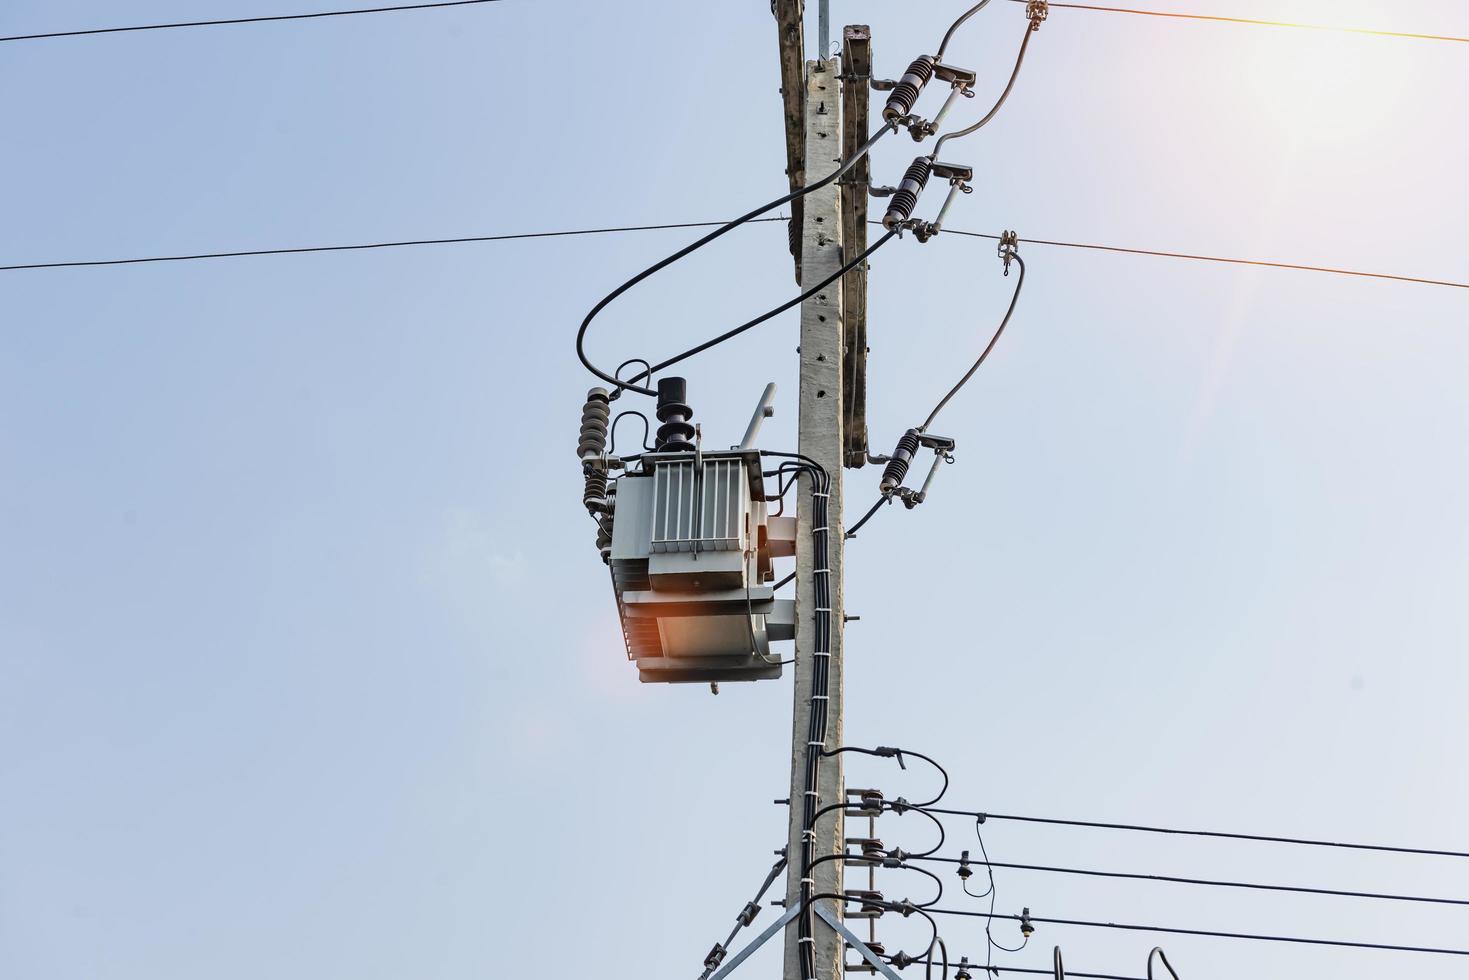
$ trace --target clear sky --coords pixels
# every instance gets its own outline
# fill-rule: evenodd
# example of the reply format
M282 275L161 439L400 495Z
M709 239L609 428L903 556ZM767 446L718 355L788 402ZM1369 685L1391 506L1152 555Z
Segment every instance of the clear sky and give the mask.
M0 275L0 976L25 980L112 980L694 976L783 843L791 683L644 688L623 656L612 599L584 512L574 446L586 378L571 353L576 322L607 289L693 236L661 233ZM949 766L960 807L1461 848L1469 846L1469 741L1468 296L1455 290L1030 246L1027 292L998 352L943 419L960 455L921 510L886 513L850 550L849 741L928 750ZM480 8L0 44L0 264L726 218L781 191L784 169L774 26L765 2L505 2ZM1001 117L952 153L980 174L951 223L965 229L1469 279L1465 47L1054 10ZM883 251L872 268L870 418L878 451L915 423L988 334L1009 295L990 241L944 238ZM1412 944L1469 946L1469 911L1007 873L999 877L1001 911ZM994 860L1469 897L1469 864L995 825L985 836ZM605 362L675 350L793 294L781 225L744 230L631 296L602 321L592 349ZM768 446L793 449L796 319L787 315L689 365L691 399L710 439L735 442L765 381L782 385ZM1164 941L1187 980L1462 978L1459 960L1171 938ZM357 6L341 0L5 0L0 34ZM1458 1L1149 0L1152 7L1469 35L1469 11ZM834 2L833 21L871 23L879 73L895 77L963 5ZM1154 936L1047 927L1006 964L1042 968L1059 941L1073 970L1138 975ZM1004 82L1024 22L1019 4L993 3L951 49L991 93ZM877 763L851 765L848 779L916 797L928 777ZM905 137L879 148L875 178L894 183L914 152ZM888 844L921 849L929 834L915 817L885 819ZM952 952L983 956L977 920L944 921ZM917 923L884 922L889 949L923 945ZM847 474L854 507L874 496L877 472ZM921 899L927 886L891 873L885 891ZM976 847L956 822L951 848Z

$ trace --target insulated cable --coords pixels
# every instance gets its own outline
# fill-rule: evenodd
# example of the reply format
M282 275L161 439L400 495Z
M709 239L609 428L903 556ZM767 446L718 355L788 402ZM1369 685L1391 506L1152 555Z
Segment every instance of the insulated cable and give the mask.
M1025 33L1012 72L1002 93L989 111L978 121L964 129L945 134L939 137L932 151L932 159L937 160L944 144L947 140L960 138L970 135L989 123L994 118L1005 103L1014 87L1024 61L1030 38L1039 29L1039 21L1030 19L1024 29Z
M805 186L792 191L727 223L638 273L617 287L594 306L582 321L576 336L576 350L579 359L590 372L604 381L615 385L619 392L630 391L656 397L656 390L635 383L623 382L593 365L586 355L584 347L585 337L592 321L603 309L628 290L649 277L747 222L752 221L768 211L802 197L839 179L862 159L882 137L896 130L897 122L885 124L832 173ZM745 326L752 326L764 318L758 318Z
M634 376L633 381L641 380L735 337L800 304L866 261L873 254L897 234L896 230L887 232L860 254L842 265L839 269L802 293L786 302L719 335L657 363L648 371ZM621 389L644 393L652 390L634 384L614 381ZM589 365L589 369L601 377L606 378ZM581 335L578 335L579 356Z
M881 746L874 748L851 746L845 746L825 751L827 757L849 752L884 758L895 758L901 768L907 769L902 758L909 756L923 760L936 769L942 777L943 785L938 794L933 799L923 803L907 805L917 809L929 807L942 800L950 785L949 775L944 767L927 755L914 751L895 747Z
M797 947L804 980L816 980L813 901L814 880L811 876L811 868L816 859L814 825L818 812L821 753L812 749L824 749L827 735L832 627L831 573L829 561L830 532L828 515L831 481L828 471L814 460L802 454L766 450L760 456L796 461L808 474L812 504L812 587L814 602L812 667L810 681L808 738L804 751L801 802L802 807L798 931Z
M872 507L853 526L846 530L845 536L848 540L854 538L858 532L877 512L885 504L891 504L893 500L892 495L882 495Z
M1162 963L1174 980L1181 980L1181 979L1170 963L1164 950L1160 947L1155 946L1149 953L1147 963L1147 970L1148 980L1154 980L1153 965L1155 956L1160 958Z
M994 975L1007 974L1033 975L1054 978L1055 974L1054 969L1047 969L1025 968L1005 966L976 967ZM1148 980L1148 978L1131 977L1123 975L1079 972L1068 971L1064 974L1066 978L1083 978L1083 980ZM923 964L924 960L915 960L914 964Z
M975 14L987 6L990 0L981 0L955 19L944 35L935 55L935 60L941 62L950 41L959 27Z
M944 407L969 381L985 361L1003 334L1015 310L1025 280L1026 268L1024 261L1017 252L1011 251L1006 262L1006 271L1008 275L1008 262L1014 260L1019 266L1019 275L1008 307L997 329L974 363L955 385L942 397L919 428L918 432L926 432Z

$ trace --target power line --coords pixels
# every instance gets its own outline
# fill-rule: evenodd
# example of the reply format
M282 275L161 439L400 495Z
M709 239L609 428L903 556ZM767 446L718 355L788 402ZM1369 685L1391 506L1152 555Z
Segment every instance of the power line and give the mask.
M449 245L530 239L595 235L645 231L709 227L725 224L718 221L705 221L538 232L432 239L394 241L374 243L265 249L130 258L23 264L0 266L0 271L91 267L190 261L194 260L368 250L435 245ZM786 221L786 218L752 218L752 222Z
M1383 37L1469 43L1469 37L1464 37L1334 26L1299 22L1278 21L1215 15L1192 14L1064 2L1050 2L1050 7L1200 21L1330 32ZM1012 0L1023 4L1027 0Z
M21 41L185 28L307 20L346 16L468 6L492 3L500 0L444 0L434 2L296 14L267 16L101 28L0 37L0 42Z
M1399 846L1329 841L1324 840L1227 832L1178 829L1152 826L1017 815L930 807L928 812L978 818L982 821L997 820L1113 830L1297 845L1456 858L1469 858L1469 852Z
M1213 930L1066 919L1057 919L1029 916L1028 921L1032 923L1194 936L1264 942L1441 955L1469 956L1469 949L1448 948L1374 943L1351 940L1340 940L1232 932ZM958 909L926 908L929 913L1004 920L1021 921L1023 916Z
M528 239L565 237L720 226L727 222L703 221L505 234L337 245L293 247L109 259L85 260L0 265L0 272L48 269L98 267L245 257L355 251L438 245L452 245ZM1272 268L1387 280L1415 284L1469 289L1469 282L1463 282L1290 263L1244 259L1056 240L1020 238L1020 242L1026 244ZM942 233L999 241L999 235L944 228ZM753 218L749 223L784 222L784 217Z
M1021 238L1022 243L1036 245L1112 252L1116 253L1182 259L1218 263L1314 272L1354 277L1370 278L1457 288L1469 288L1469 283L1433 279L1385 273L1369 272L1303 264L1235 258L1087 243ZM991 234L968 232L944 228L942 233L999 240L1001 236Z
M1171 883L1317 895L1431 904L1469 906L1469 899L1444 898L1330 889L1302 886L1292 886L1134 873L985 861L985 865L992 868L1041 872L1083 876ZM959 859L938 857L915 858L910 859L966 866L974 862Z

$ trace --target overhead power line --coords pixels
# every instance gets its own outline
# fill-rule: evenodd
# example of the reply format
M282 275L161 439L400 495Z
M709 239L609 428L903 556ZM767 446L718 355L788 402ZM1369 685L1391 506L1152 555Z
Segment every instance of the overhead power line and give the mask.
M606 227L583 229L316 246L291 247L122 258L44 262L0 265L0 272L47 269L99 267L264 256L357 251L440 245L451 245L709 227L727 224L720 221L705 221ZM1469 289L1469 283L1384 273L1368 272L1302 264L1232 258L1055 240L1020 238L1020 242L1026 244L1272 268L1387 280L1416 284ZM941 234L1000 240L998 235L945 228ZM753 218L748 223L786 222L786 217Z
M212 259L370 250L435 245L449 245L558 237L569 237L659 230L709 227L725 224L718 221L706 221L629 226L432 239L409 240L356 244L278 248L129 258L38 263L0 266L0 271L13 271L33 269L74 268L189 261ZM785 218L758 218L751 222L785 221Z
M1180 829L1140 825L1042 817L929 807L931 813L978 818L982 821L997 820L1100 829L1284 844L1456 858L1469 858L1469 852L1453 850L1331 841L1326 840L1227 832Z
M1061 8L1209 22L1330 32L1382 37L1468 43L1469 37L1465 37L1347 27L1299 22L1279 21L1216 15L1194 14L1065 2L1056 2L1048 4L1053 8ZM1012 2L1023 3L1027 0L1012 0Z
M1069 875L1158 882L1315 895L1430 904L1469 906L1469 899L1444 898L1331 889L1302 886L1292 886L1112 871L985 861L983 865L990 868L1064 874ZM965 866L981 862L932 856L911 859Z
M499 2L501 0L444 0L434 2L306 13L197 21L100 28L0 37L0 42L22 41L186 28L308 20L346 16L470 6Z
M1017 921L1026 920L1031 923L1194 936L1264 942L1440 955L1469 956L1469 949L1374 943L1352 940L1339 940L1234 932L1216 930L1106 922L1015 915L968 910L925 907L927 913Z
M1304 264L1225 257L1097 244L1021 238L1020 243L1036 245L1102 251L1125 254L1182 259L1207 262L1314 272L1353 277L1371 278L1458 288L1469 288L1468 283L1384 273L1370 272ZM962 231L945 228L942 233L1000 240L999 235Z

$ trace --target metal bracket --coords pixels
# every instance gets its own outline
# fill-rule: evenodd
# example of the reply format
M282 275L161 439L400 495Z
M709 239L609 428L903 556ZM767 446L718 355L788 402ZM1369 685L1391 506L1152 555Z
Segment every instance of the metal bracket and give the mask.
M897 973L853 933L844 926L840 920L821 905L815 905L815 913L832 928L872 966L890 980L901 980Z
M835 931L872 966L890 980L903 980L899 976L853 933L845 927L839 919L822 904L813 905L815 913ZM793 920L800 911L800 906L796 905L786 910L782 916L736 954L717 972L712 975L708 980L723 980L746 959Z
M709 979L711 980L722 980L726 977L738 966L774 935L781 931L798 913L800 908L799 904L787 909L782 916L768 927L756 938L748 944L726 964ZM818 914L822 911L819 907Z

